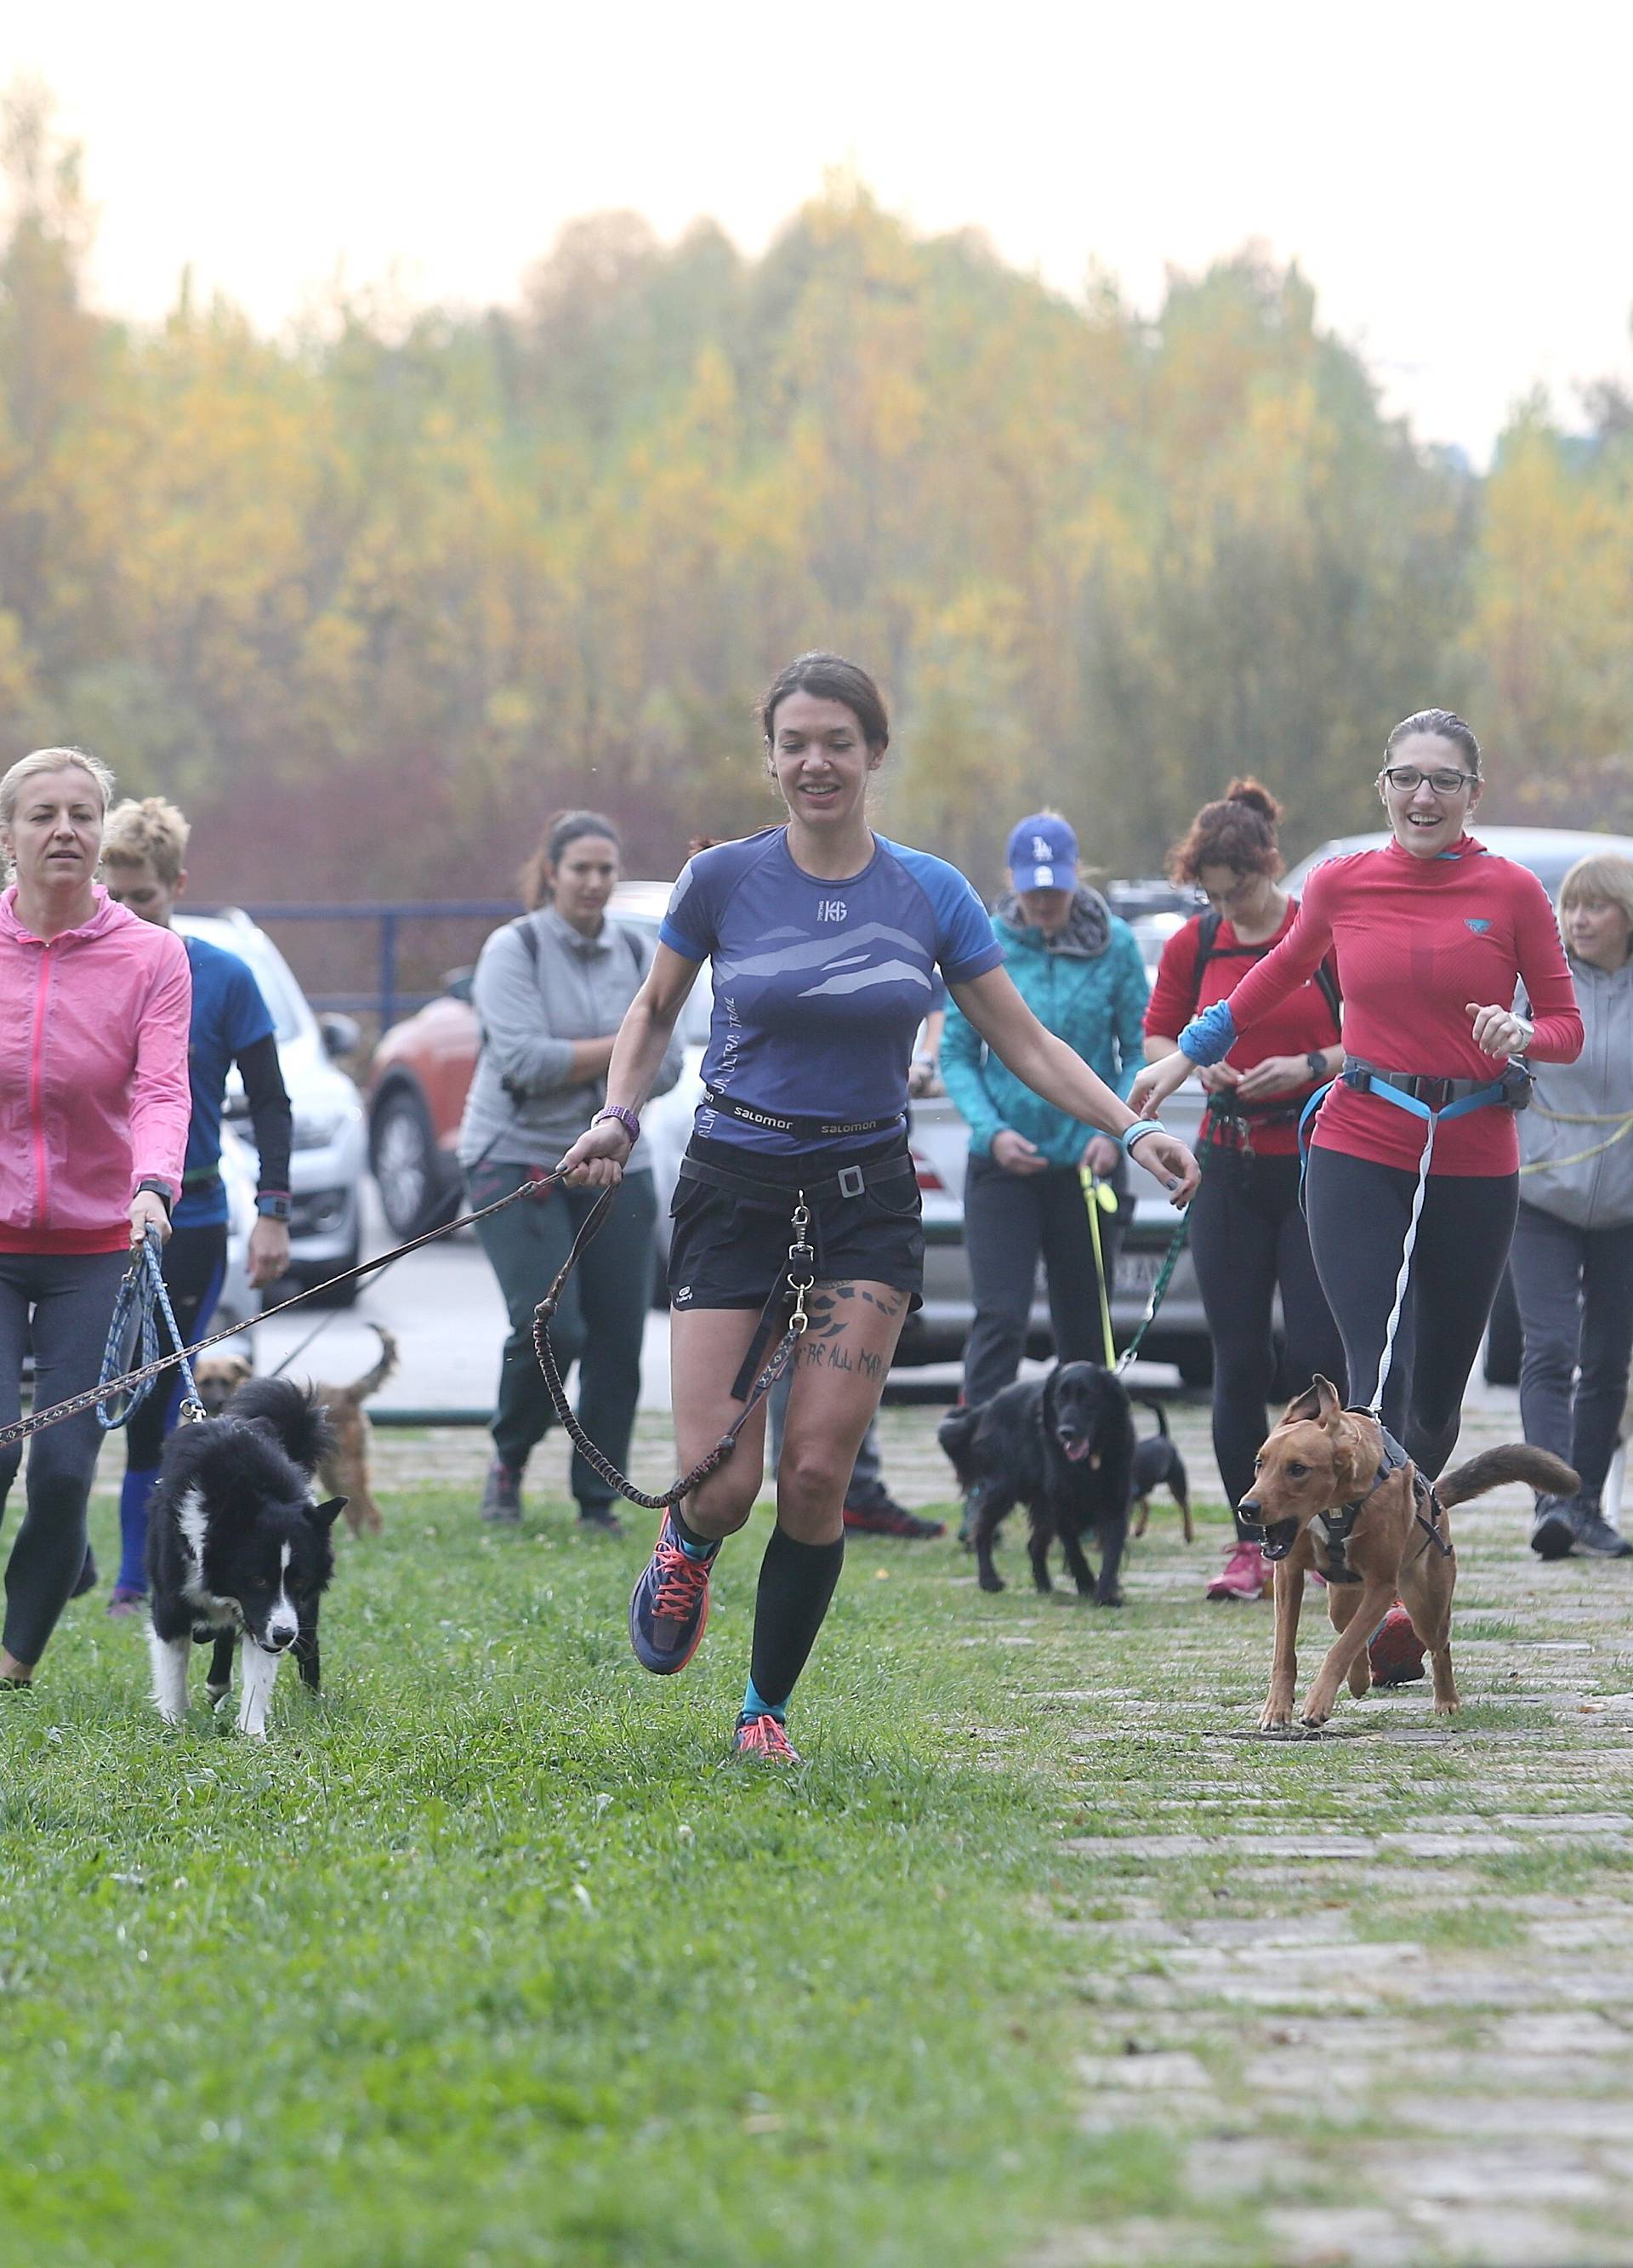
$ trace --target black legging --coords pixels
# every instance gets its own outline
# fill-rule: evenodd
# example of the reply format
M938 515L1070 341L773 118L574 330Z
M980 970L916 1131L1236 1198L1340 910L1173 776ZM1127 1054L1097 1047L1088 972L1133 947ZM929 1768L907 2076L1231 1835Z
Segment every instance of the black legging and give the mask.
M1430 1174L1409 1287L1384 1399L1383 1418L1420 1469L1434 1478L1449 1460L1460 1430L1462 1398L1508 1256L1518 1202L1518 1175L1460 1176ZM1373 1393L1417 1177L1414 1173L1324 1149L1311 1150L1305 1199L1311 1243L1321 1285L1344 1340L1350 1398L1358 1403Z
M1268 1404L1275 1386L1276 1354L1272 1334L1273 1301L1279 1285L1285 1332L1289 1391L1301 1392L1319 1372L1344 1392L1344 1348L1317 1276L1298 1201L1298 1161L1295 1157L1206 1153L1203 1181L1189 1209L1189 1244L1214 1352L1212 1422L1216 1458L1232 1511L1250 1489L1255 1455L1269 1429Z
M0 1256L0 1425L19 1416L22 1359L31 1338L34 1362L34 1408L44 1410L96 1384L118 1288L129 1256L119 1253L82 1256ZM86 1502L103 1435L93 1410L87 1410L34 1433L28 1447L25 1509L6 1565L4 1645L22 1663L38 1662L85 1563ZM23 1452L20 1444L0 1452L0 1513L18 1469Z

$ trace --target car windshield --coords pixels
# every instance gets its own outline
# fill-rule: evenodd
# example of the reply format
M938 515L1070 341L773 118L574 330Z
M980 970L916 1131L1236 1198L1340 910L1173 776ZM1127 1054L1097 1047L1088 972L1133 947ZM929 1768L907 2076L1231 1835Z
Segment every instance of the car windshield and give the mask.
M260 931L246 931L217 920L177 918L176 927L234 954L249 967L274 1020L276 1039L281 1046L298 1038L306 1027L304 999L289 968Z

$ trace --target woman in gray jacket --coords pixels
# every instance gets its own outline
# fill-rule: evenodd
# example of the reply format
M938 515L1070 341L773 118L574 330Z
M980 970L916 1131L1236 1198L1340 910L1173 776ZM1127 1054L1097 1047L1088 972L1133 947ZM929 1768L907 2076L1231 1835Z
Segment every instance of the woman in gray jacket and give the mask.
M646 933L608 917L606 907L620 878L620 842L614 826L600 814L580 810L555 816L527 872L528 913L490 935L479 958L472 991L483 1042L468 1094L457 1150L474 1210L549 1173L605 1098L605 1076L619 1024L646 976L654 945ZM569 1282L550 1336L563 1373L579 1361L578 1418L614 1464L625 1469L639 1388L642 1341L654 1281L656 1204L650 1159L637 1143L616 1204ZM478 1231L499 1282L510 1319L492 1428L494 1453L481 1504L482 1518L504 1525L519 1521L521 1473L555 1416L532 1344L533 1317L600 1191L553 1186L480 1224ZM584 1529L618 1533L608 1485L574 1452L570 1481ZM681 1048L672 1041L653 1092L666 1092L679 1079Z
M1633 1548L1601 1515L1600 1500L1624 1410L1633 1341L1633 862L1607 853L1582 859L1564 877L1559 897L1561 924L1586 1036L1575 1064L1539 1065L1533 1106L1519 1117L1522 1191L1510 1260L1525 1340L1519 1402L1526 1440L1568 1459L1581 1476L1575 1498L1539 1498L1531 1540L1534 1551L1550 1560L1574 1551L1606 1557L1629 1557Z

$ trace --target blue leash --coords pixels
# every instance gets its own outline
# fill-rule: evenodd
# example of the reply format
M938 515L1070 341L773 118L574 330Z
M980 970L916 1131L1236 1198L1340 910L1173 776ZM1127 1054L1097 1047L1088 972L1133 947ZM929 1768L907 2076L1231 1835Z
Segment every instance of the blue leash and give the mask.
M98 1385L105 1390L123 1375L127 1366L126 1349L134 1329L139 1334L141 1369L161 1360L158 1324L161 1314L180 1362L184 1395L180 1411L182 1423L205 1417L162 1274L162 1248L157 1228L147 1228L143 1247L132 1254L131 1263L121 1283L111 1322ZM155 1376L137 1381L118 1416L109 1415L106 1394L99 1395L95 1406L99 1424L107 1432L125 1426L158 1381Z

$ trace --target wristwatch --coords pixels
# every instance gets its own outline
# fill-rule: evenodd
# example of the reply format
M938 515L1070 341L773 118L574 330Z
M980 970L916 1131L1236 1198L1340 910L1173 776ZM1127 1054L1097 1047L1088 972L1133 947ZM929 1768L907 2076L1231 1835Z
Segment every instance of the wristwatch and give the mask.
M638 1140L641 1130L640 1119L634 1111L622 1105L608 1104L594 1115L591 1122L592 1126L608 1121L614 1121L621 1124L629 1136L632 1148Z
M1321 1080L1328 1078L1324 1050L1310 1050L1306 1056L1306 1063L1312 1079Z
M286 1223L291 1219L291 1202L289 1192L269 1190L258 1191L255 1200L255 1209L259 1216Z
M173 1214L174 1195L170 1186L161 1179L151 1176L141 1179L136 1185L136 1193L148 1192L158 1197L168 1219Z

